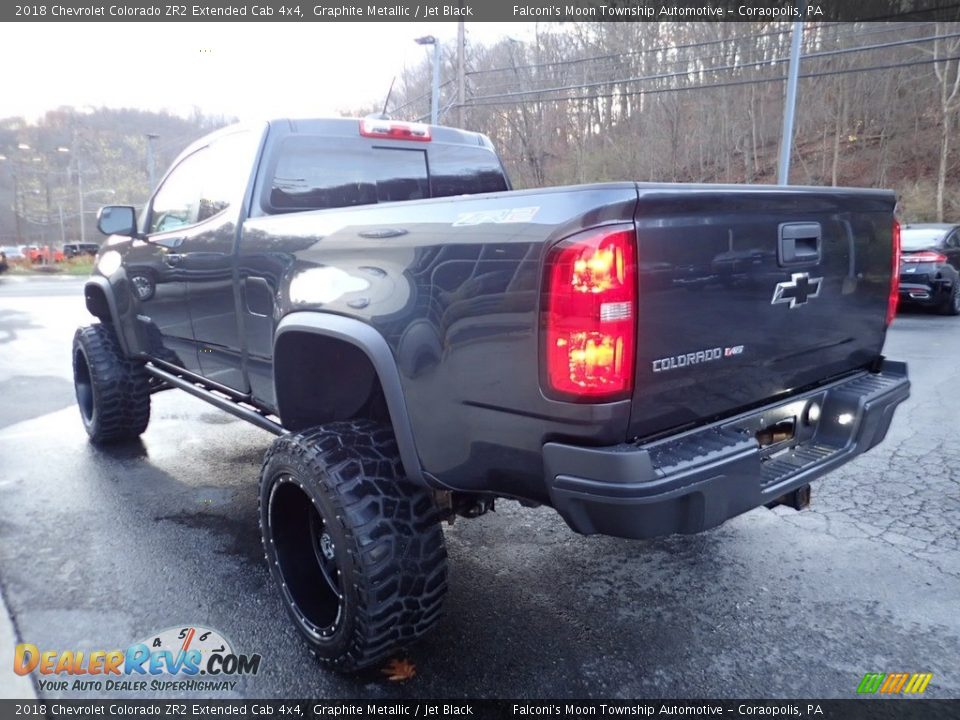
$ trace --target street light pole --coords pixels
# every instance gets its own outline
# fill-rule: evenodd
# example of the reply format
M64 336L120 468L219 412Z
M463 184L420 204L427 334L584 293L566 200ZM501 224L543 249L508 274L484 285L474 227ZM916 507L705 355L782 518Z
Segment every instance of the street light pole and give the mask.
M465 80L465 32L464 21L458 21L458 28L457 51L457 81L458 85L457 94L457 128L464 128ZM461 7L463 7L462 0L461 1Z
M146 133L147 143L147 169L150 193L153 191L155 183L155 159L154 142L160 135L152 133Z
M82 172L79 156L74 154L73 158L76 164L77 182L80 232L80 236L81 242L85 242L84 207ZM72 153L71 148L63 146L59 146L56 151L66 154ZM69 162L68 164L68 174L69 172Z
M16 231L16 243L18 247L23 244L20 214L20 194L17 169L15 165L16 161L16 157L9 157L5 155L0 155L0 161L5 161L11 163L10 173L13 181L14 203L13 207Z
M80 239L82 243L85 243L85 225L84 202L83 184L81 167L79 157L77 157L76 160L77 169L78 189L80 220Z
M792 151L798 77L801 53L801 42L803 31L803 23L797 20L793 24L790 57L783 119L783 123L778 170L778 185L789 185L790 162Z
M66 242L65 231L63 213L63 207L62 203L58 203L59 222L61 233L61 244L65 246Z
M431 105L431 125L438 125L439 111L440 77L440 44L436 37L432 36L424 36L414 39L416 43L422 45L433 45L432 76Z
M432 98L431 111L431 124L436 126L439 122L439 105L440 83L440 43L435 41L434 45L433 62Z

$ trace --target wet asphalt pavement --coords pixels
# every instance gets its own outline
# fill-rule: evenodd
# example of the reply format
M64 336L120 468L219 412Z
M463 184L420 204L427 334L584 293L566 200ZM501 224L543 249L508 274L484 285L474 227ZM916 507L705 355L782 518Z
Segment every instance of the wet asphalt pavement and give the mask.
M504 501L493 514L446 528L451 573L444 617L434 633L407 652L418 673L406 683L390 683L376 670L348 678L323 672L313 663L286 616L263 563L256 517L257 473L271 436L178 391L154 395L152 422L140 443L103 452L87 443L74 403L68 364L73 328L90 321L83 306L80 281L47 279L24 281L0 277L0 585L21 639L47 649L118 649L166 627L200 625L221 631L239 652L262 654L261 670L221 697L463 698L851 697L865 672L933 672L927 697L960 697L960 318L901 313L888 337L886 355L909 362L914 389L881 446L813 485L813 507L800 513L784 508L755 510L703 535L640 542L574 535L550 509L525 509ZM83 692L40 693L44 696L83 697Z

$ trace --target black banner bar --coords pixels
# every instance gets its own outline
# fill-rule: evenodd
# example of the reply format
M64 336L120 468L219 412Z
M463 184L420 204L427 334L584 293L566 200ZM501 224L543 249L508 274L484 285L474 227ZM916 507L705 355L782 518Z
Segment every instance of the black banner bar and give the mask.
M695 21L727 22L786 21L960 21L960 2L953 0L670 0L659 2L651 0L259 0L211 0L162 2L151 0L37 0L33 2L2 3L0 21L31 22L102 22L106 21L187 22L261 21L278 22L401 21L547 22L552 21L632 22Z
M477 718L581 720L585 718L749 718L757 720L768 718L802 718L836 720L935 720L960 717L960 701L895 698L842 700L575 700L375 700L323 699L301 700L113 700L48 700L32 701L0 700L0 720L39 718L178 718L182 720L225 718L320 720L339 720L346 718Z

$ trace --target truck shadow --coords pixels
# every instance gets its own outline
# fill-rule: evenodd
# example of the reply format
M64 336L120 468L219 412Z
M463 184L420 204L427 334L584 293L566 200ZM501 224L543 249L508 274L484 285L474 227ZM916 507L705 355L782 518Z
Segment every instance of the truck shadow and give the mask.
M16 375L0 382L0 428L46 415L70 406L76 402L72 383L58 376L40 376Z

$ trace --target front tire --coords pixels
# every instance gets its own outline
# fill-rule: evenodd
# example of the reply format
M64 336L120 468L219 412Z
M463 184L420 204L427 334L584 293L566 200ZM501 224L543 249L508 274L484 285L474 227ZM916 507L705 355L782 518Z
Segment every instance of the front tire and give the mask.
M334 423L277 438L265 458L261 472L259 518L266 559L289 614L314 655L327 668L350 672L373 664L426 633L438 619L446 586L446 553L437 510L431 491L404 479L396 444L391 430L368 420Z
M140 362L125 358L112 325L96 324L77 329L73 342L73 366L75 391L84 427L92 442L102 444L133 439L145 432L150 417L150 397L149 376Z

